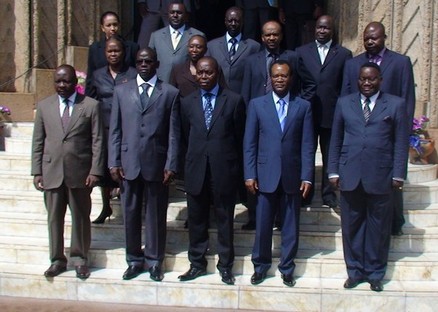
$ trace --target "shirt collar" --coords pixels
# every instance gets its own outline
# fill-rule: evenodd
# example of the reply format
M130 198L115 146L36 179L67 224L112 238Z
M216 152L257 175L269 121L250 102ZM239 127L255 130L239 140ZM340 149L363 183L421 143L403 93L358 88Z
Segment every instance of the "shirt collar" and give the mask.
M212 89L209 91L208 91L201 89L201 95L202 97L207 93L213 94L216 98L219 90L219 86L217 83L216 86Z
M179 32L181 36L183 34L185 29L185 25L184 25L181 27L177 29L173 28L170 24L169 26L169 29L171 34L174 32L172 31L176 31L175 30Z
M68 98L69 102L69 105L73 105L75 103L76 95L77 97L77 93L76 91ZM59 103L60 103L64 104L64 100L66 99L58 95Z
M386 50L386 47L385 47L376 55L380 56L380 59L383 59L383 56ZM367 54L368 58L370 59L374 57L376 57L369 54Z
M279 100L280 99L282 99L274 92L272 92L273 99L275 104L277 104ZM287 95L281 98L288 104L290 99L290 94L289 92L286 94Z
M227 31L226 33L226 42L229 43L230 39L233 38L237 39L237 43L239 43L241 41L242 35L240 32L237 36L233 37L231 37Z
M332 39L327 42L328 43L323 44L319 42L316 40L315 41L318 48L322 45L325 45L329 50L331 46L333 41Z
M146 81L145 82L141 76L137 74L136 80L137 82L138 87L140 87L143 83L147 83L148 84L153 88L155 88L155 85L157 84L157 80L158 80L156 73L150 80Z
M375 103L380 94L380 91L377 92L377 93L370 97L369 96L370 102ZM366 100L366 96L362 94L361 95L361 99L362 103Z

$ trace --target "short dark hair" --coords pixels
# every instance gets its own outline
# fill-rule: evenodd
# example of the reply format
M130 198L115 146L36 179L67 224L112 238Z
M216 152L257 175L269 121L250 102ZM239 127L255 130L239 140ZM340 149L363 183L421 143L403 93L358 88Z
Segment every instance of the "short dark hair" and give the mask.
M108 11L104 12L101 16L100 21L100 25L103 25L104 21L104 19L108 16L112 15L116 17L118 23L119 22L120 24L120 19L118 15L118 14L112 11Z
M361 71L364 68L375 68L379 73L380 76L381 74L381 69L379 65L373 62L367 62L363 64L360 68Z
M277 59L270 65L269 72L272 73L272 69L274 65L287 65L289 68L289 72L290 76L292 76L293 70L292 66L289 62L285 60Z

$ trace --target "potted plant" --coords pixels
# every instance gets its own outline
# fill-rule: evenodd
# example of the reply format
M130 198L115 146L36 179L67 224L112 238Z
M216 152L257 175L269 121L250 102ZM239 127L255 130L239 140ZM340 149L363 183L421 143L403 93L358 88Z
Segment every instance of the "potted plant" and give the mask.
M423 115L419 118L413 118L412 132L410 135L409 143L410 145L409 153L410 163L423 165L428 163L427 157L433 153L435 145L435 141L428 136L427 127L429 120L427 116Z

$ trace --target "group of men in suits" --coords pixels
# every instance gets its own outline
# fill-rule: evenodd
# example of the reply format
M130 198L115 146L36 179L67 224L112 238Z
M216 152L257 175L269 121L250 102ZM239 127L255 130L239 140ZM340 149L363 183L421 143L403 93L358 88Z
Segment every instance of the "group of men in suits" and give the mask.
M335 190L340 187L344 252L348 275L344 288L351 288L364 281L370 282L372 290L381 291L389 247L392 196L391 190L401 191L406 174L408 124L406 116L412 117L415 103L413 94L409 91L404 99L388 94L413 90L412 67L408 59L384 47L385 32L382 23L371 22L364 31L365 53L352 59L352 52L333 41L334 23L330 16L321 16L316 23L314 41L293 51L281 49L282 31L279 22L269 21L262 26L262 49L254 40L242 38L243 14L239 7L230 7L225 16L226 35L208 43L208 55L197 60L195 77L198 88L182 98L176 88L167 83L172 67L185 61L187 43L193 35L202 36L201 32L186 26L186 10L183 3L171 3L168 8L169 25L151 34L150 46L140 50L136 57L137 78L115 88L109 129L108 162L112 178L120 183L125 225L127 270L123 274L124 279L131 279L148 270L153 281L162 281L166 236L166 216L168 201L168 186L178 171L181 151L184 151L185 190L187 194L190 269L179 277L182 282L206 275L210 205L214 208L218 229L218 269L223 283L234 284L235 280L232 270L234 261L233 224L236 193L243 176L248 195L253 197L253 224L256 231L252 257L254 268L251 283L255 285L263 282L271 265L272 232L276 214L281 221L281 254L279 267L284 285L295 286L294 261L298 248L300 208L304 199L311 198L314 181L314 158L319 138L323 158L322 203L333 208L338 206ZM103 170L101 119L95 102L80 96L73 90L77 82L73 67L62 65L55 72L55 89L58 94L39 103L35 123L32 164L35 188L44 190L49 217L49 226L52 266L44 273L49 278L65 272L67 262L63 249L63 221L67 204L73 213L72 256L78 257L76 271L78 278L88 278L89 270L86 262L90 239L90 194ZM145 246L142 251L142 211L145 225ZM221 67L228 87L218 84Z

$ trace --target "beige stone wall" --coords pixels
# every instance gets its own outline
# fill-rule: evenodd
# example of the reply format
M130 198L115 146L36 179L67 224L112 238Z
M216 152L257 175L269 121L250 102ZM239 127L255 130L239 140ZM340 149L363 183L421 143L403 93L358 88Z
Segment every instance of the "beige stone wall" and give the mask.
M416 109L416 115L427 114L431 119L430 127L438 127L438 41L438 4L433 0L363 0L339 1L331 0L328 7L330 13L337 18L340 37L344 45L352 50L355 56L363 51L362 32L366 25L371 21L380 21L385 25L388 38L386 43L389 48L410 57L413 65L416 87L417 104Z

